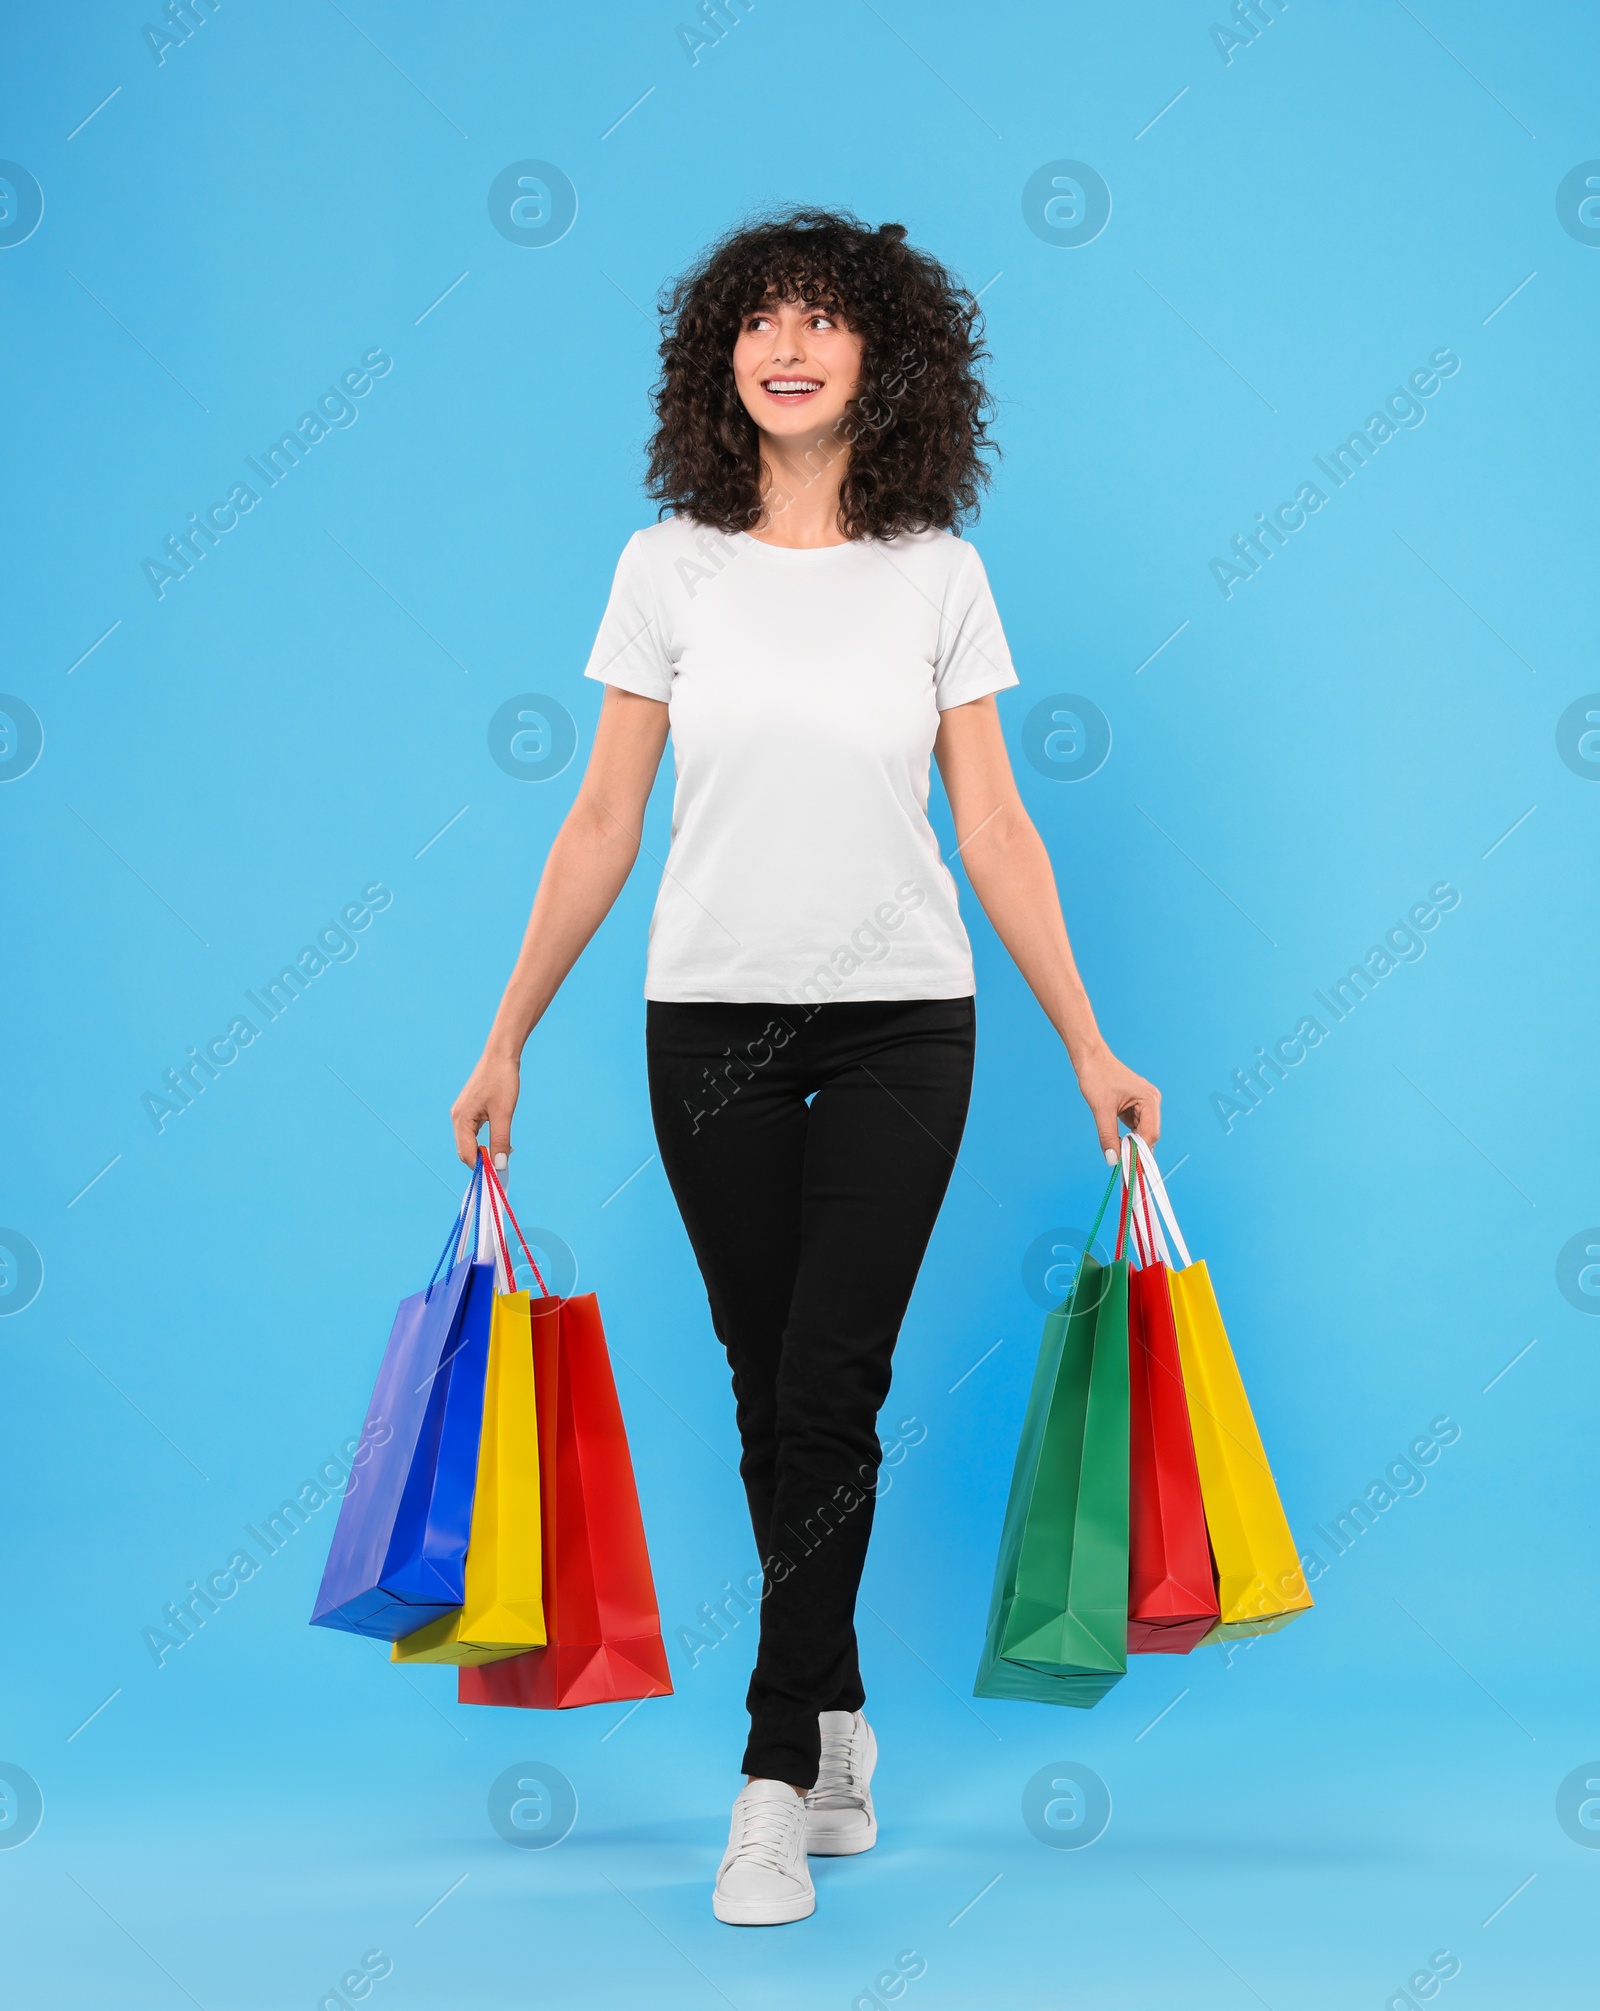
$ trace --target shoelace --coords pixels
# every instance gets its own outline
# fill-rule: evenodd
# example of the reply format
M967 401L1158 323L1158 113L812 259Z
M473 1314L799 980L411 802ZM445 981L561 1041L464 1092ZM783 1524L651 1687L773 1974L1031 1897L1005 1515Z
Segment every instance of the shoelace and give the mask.
M850 1735L840 1742L824 1739L817 1783L807 1796L808 1805L815 1808L847 1808L864 1805L863 1792L856 1779L855 1759L858 1733L853 1725Z
M793 1848L793 1820L772 1801L741 1804L741 1828L733 1856L753 1859L772 1871L782 1872L792 1868ZM797 1812L801 1805L796 1797Z

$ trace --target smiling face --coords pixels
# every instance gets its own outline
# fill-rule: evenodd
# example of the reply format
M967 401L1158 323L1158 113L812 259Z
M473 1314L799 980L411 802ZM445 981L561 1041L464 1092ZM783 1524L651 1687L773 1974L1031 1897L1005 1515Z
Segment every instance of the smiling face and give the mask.
M745 317L733 351L733 367L738 394L761 433L782 441L818 438L837 422L859 386L864 343L840 316L825 309L790 301L769 301Z

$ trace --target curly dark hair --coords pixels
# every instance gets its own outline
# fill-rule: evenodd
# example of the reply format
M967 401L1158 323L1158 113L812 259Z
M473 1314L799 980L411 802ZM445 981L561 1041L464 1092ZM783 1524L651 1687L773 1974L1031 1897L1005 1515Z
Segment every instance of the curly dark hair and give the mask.
M991 472L983 454L999 452L985 430L994 405L978 373L985 351L978 302L935 258L907 244L905 226L888 222L873 230L849 212L793 207L752 218L723 237L661 295L661 374L651 396L658 424L649 444L647 491L663 508L730 533L756 524L764 511L758 432L737 391L731 358L744 318L765 302L790 301L831 311L864 339L860 383L836 430L850 450L840 501L840 526L847 538L887 539L908 531L958 528L975 513Z

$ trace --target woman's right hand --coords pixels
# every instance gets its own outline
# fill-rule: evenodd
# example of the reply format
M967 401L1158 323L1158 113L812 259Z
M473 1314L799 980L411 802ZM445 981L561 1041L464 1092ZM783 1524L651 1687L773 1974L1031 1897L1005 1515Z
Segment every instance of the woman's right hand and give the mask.
M480 1128L487 1122L490 1131L489 1148L491 1160L497 1167L505 1167L511 1148L511 1122L520 1094L520 1068L517 1060L509 1054L496 1054L486 1049L452 1106L451 1116L459 1158L469 1167L476 1165Z

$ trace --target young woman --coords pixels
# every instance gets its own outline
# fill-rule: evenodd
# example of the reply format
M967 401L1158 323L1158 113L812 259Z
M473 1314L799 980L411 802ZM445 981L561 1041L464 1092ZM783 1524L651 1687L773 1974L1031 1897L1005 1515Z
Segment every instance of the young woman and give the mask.
M677 772L671 844L651 925L645 992L648 1072L656 1137L732 1371L744 1481L764 1582L742 1788L712 1899L718 1919L750 1925L796 1920L815 1910L807 1854L853 1854L874 1844L874 1736L866 1721L852 1614L872 1520L890 1356L963 1137L975 1038L973 966L954 884L926 815L930 756L937 759L971 887L1065 1046L1109 1159L1121 1116L1151 1142L1159 1136L1159 1093L1115 1057L1100 1034L1070 949L1048 857L1013 784L993 694L1018 682L978 553L952 532L975 510L988 448L977 302L894 224L870 230L849 215L794 209L737 231L713 248L667 298L649 488L667 513L626 545L586 673L606 686L587 772L546 860L521 950L485 1048L451 1112L461 1158L472 1164L485 1122L497 1165L509 1154L522 1047L627 879L670 726Z

